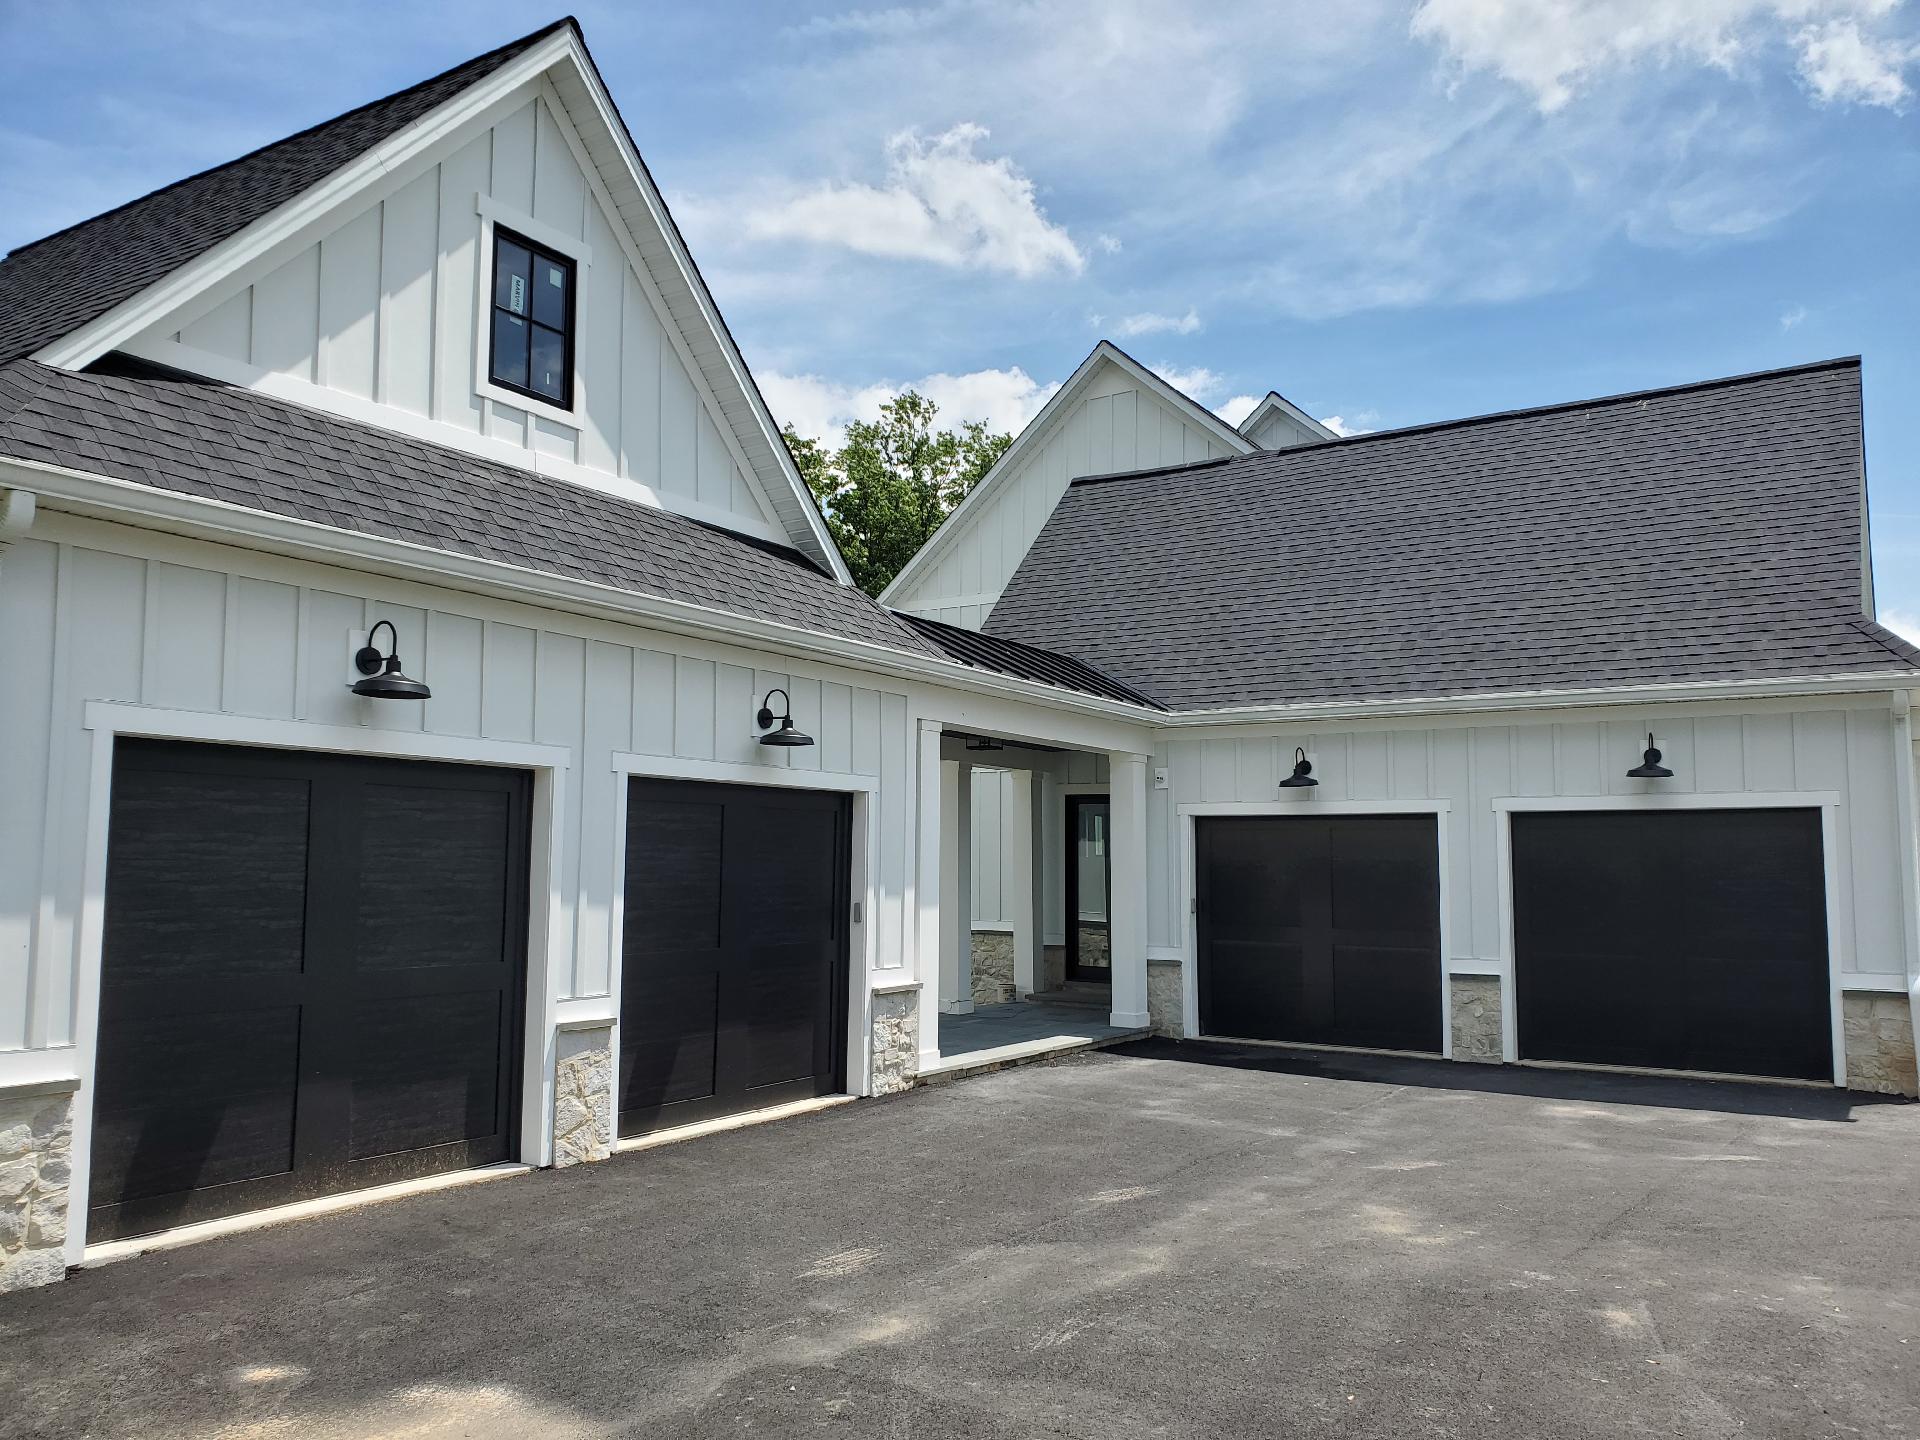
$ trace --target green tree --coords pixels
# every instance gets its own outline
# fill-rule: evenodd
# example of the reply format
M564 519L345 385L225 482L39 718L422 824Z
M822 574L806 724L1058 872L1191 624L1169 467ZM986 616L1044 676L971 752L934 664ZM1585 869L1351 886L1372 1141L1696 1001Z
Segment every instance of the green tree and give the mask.
M938 405L911 390L883 404L877 420L850 423L844 444L837 452L787 426L782 432L799 470L813 494L858 586L877 596L1012 443L1012 435L991 433L983 421L965 422L958 431L934 428Z

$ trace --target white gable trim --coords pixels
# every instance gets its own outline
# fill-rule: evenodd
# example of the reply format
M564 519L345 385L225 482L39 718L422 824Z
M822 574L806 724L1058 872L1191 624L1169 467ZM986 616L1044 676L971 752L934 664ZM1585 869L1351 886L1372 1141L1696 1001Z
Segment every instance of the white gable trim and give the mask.
M1103 365L1114 365L1170 407L1190 417L1233 455L1251 454L1258 447L1219 417L1104 338L1021 432L1015 441L880 595L881 603L890 603L929 572L978 511L983 511L1028 453L1039 449L1058 426L1069 418Z
M81 369L219 288L239 289L306 244L342 205L386 196L429 164L442 143L515 103L521 89L553 72L563 84L536 88L555 101L556 118L576 122L565 95L571 88L592 99L610 146L642 200L641 207L617 205L600 189L614 226L649 291L664 281L687 292L694 304L676 306L670 295L649 293L705 401L710 403L721 435L766 513L779 519L783 539L825 564L843 584L852 582L749 374L614 109L576 33L569 27L555 33L311 188L95 320L38 351L32 358L58 368ZM620 232L636 223L637 208L658 228L667 275L656 273L633 237ZM582 167L591 184L603 180L608 166L588 160ZM692 337L682 333L690 322L698 327ZM749 416L761 422L741 429Z
M1270 390L1266 396L1238 427L1242 436L1249 436L1270 416L1277 412L1307 428L1312 433L1324 439L1340 438L1336 433L1276 392Z

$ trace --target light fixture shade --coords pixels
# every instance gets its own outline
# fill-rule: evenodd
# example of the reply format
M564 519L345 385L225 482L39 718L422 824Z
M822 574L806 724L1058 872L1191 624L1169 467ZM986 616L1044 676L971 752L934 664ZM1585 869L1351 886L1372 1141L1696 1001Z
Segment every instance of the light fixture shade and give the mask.
M1671 778L1674 772L1661 764L1662 753L1654 744L1654 738L1650 731L1647 738L1647 746L1643 753L1643 763L1626 771L1628 778L1648 779Z
M1279 782L1279 788L1307 788L1317 786L1319 782L1312 776L1312 765L1308 760L1303 748L1296 747L1296 760L1291 775L1286 779Z
M758 744L775 747L797 747L812 746L815 742L813 738L796 729L792 719L790 698L783 689L775 688L767 693L756 715L756 724L768 733L761 734ZM776 717L770 705L773 694L781 694L786 707L783 713ZM778 728L768 729L778 719Z
M431 689L424 683L410 678L402 673L401 662L397 654L397 632L390 621L381 620L368 633L368 643L355 653L355 666L365 676L350 687L353 694L369 698L403 700L425 700L431 698ZM371 640L384 626L393 640L385 656Z

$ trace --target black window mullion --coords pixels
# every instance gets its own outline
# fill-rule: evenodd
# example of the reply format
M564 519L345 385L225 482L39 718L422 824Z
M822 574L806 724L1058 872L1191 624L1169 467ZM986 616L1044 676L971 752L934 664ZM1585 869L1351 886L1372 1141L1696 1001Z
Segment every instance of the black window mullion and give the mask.
M488 312L490 356L488 373L490 382L521 396L570 410L573 402L578 273L573 260L501 227L494 228L494 280ZM506 244L531 255L524 310L517 313L500 301L501 246ZM558 325L535 319L535 291L545 266L552 266L564 275L565 299ZM505 314L520 322L518 354L526 384L517 383L502 374L495 316ZM537 384L535 368L536 339L543 334L557 340L560 353L560 395L546 394Z

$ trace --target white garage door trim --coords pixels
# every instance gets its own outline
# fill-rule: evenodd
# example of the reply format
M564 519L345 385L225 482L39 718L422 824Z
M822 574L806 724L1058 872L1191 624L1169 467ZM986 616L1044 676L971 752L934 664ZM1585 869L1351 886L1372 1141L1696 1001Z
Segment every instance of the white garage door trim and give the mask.
M556 780L570 765L570 753L564 747L153 708L119 702L88 701L83 724L92 734L81 900L77 923L76 1061L82 1089L75 1106L70 1195L85 1197L90 1181L93 1101L97 1059L107 847L115 741L121 736L497 766L531 771L533 780L527 979L519 1136L522 1163L551 1164L552 1065L550 1051L555 1005L552 960L558 954L555 856L562 854L564 787ZM81 1264L86 1242L86 1206L77 1203L71 1210L65 1253L69 1265Z
M812 790L848 794L852 803L849 917L847 1024L843 1062L848 1094L860 1096L871 1094L870 1012L874 986L905 976L903 968L883 973L877 970L877 927L872 921L878 903L876 871L869 858L879 853L879 777L846 772L739 765L732 763L616 751L611 758L616 788L612 831L609 837L613 884L609 921L611 995L592 1004L609 1007L603 1012L611 1031L612 1074L620 1075L619 1030L624 933L628 780L634 777Z
M1830 791L1798 792L1698 793L1575 797L1553 796L1495 797L1491 802L1496 818L1496 864L1498 891L1503 1060L1519 1064L1516 997L1511 815L1518 812L1640 812L1766 809L1819 809L1821 817L1823 886L1826 904L1830 1026L1834 1085L1845 1086L1842 974L1852 947L1852 911L1842 905L1840 880L1845 868L1845 832L1838 822L1841 795Z
M1438 865L1441 1034L1443 1058L1452 1058L1452 1036L1447 1014L1452 944L1449 822L1452 803L1447 799L1322 801L1308 792L1308 798L1296 800L1194 803L1178 805L1182 915L1182 986L1183 1028L1186 1035L1199 1036L1197 895L1195 819L1211 817L1309 818L1334 815L1380 815L1433 816L1435 820Z

